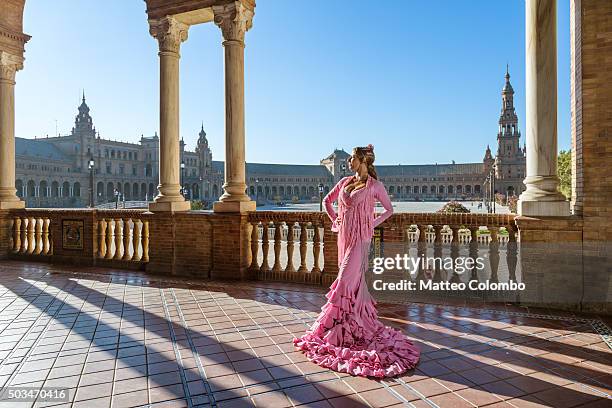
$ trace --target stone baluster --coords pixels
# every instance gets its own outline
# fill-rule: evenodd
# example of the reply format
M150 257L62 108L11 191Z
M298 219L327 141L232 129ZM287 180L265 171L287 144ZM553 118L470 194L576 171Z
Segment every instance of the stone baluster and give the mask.
M438 282L443 280L442 276L442 272L443 268L437 260L442 258L442 231L443 225L434 225L434 242L433 246L434 250L434 269L433 280Z
M20 253L26 253L28 248L28 240L27 233L29 226L29 220L27 217L23 217L25 218L22 218L21 239L21 246Z
M27 235L28 245L27 254L33 254L33 253L35 249L35 225L37 221L34 217L29 217L28 220L28 224L27 222L28 228Z
M476 259L478 256L478 250L479 246L478 237L478 233L479 227L471 226L469 228L470 233L469 252L469 257L473 260L474 264L471 270L471 279L478 280L478 272L476 263Z
M498 282L499 251L498 227L487 227L490 231L489 254L489 258L491 270L491 274L489 280L492 282Z
M132 261L139 261L142 259L141 250L140 245L141 247L141 235L142 221L139 219L135 219L133 222L133 227L132 242L133 252Z
M307 251L307 228L308 222L300 222L300 245L299 249L300 253L300 267L298 268L298 272L308 272L306 263Z
M105 258L107 250L106 241L106 230L107 226L106 221L105 219L100 219L98 222L98 258Z
M266 274L270 271L269 260L268 262L269 252L269 222L265 221L267 222L262 222L263 231L262 232L262 252L263 258L261 267L260 271Z
M320 274L321 272L320 264L321 242L319 230L319 226L315 223L313 223L314 230L313 239L313 248L314 264L311 273L316 273Z
M132 260L133 256L134 249L132 253L130 253L130 244L132 240L132 235L130 225L132 222L132 218L126 218L123 222L123 255L121 259L125 261L129 261Z
M517 247L516 232L511 226L507 226L508 234L509 234L506 249L506 259L509 272L509 279L515 281L516 281L517 254Z
M149 225L148 220L143 220L142 231L142 259L141 257L142 262L148 262L149 260Z
M460 246L461 245L459 235L459 226L450 226L452 233L452 238L450 250L450 256L452 260L454 266L459 256ZM450 281L456 283L460 282L461 278L457 271L453 269L452 277L451 275Z
M14 219L13 230L13 252L19 252L21 248L21 231L22 221L20 217L15 217Z
M427 255L427 235L428 225L418 225L419 233L417 245L417 257L420 259L424 259ZM417 280L421 280L425 279L426 272L423 266L423 262L419 262L417 277Z
M259 243L259 222L252 222L251 239L251 263L249 269L252 271L259 271L258 257Z
M117 249L116 245L114 245L116 222L113 218L108 218L110 219L106 219L107 228L106 233L106 246L107 250L105 255L105 259L113 259L113 254L112 247L116 253Z
M36 219L35 228L35 247L34 254L39 255L41 254L43 250L42 243L42 225L44 221L44 219Z
M43 219L43 231L42 235L43 247L43 254L48 255L52 254L52 240L50 234L50 219Z
M293 262L294 253L295 245L294 235L295 231L295 222L288 222L287 225L288 229L287 234L287 263L284 271L288 274L295 273L296 271Z
M113 259L118 260L122 259L123 247L122 249L124 223L122 219L118 218L119 219L115 219L115 231L114 235L115 251Z
M282 240L282 222L279 221L275 223L274 232L274 264L272 268L273 275L275 279L279 278L279 274L282 270L280 261L281 255L280 257L281 252Z

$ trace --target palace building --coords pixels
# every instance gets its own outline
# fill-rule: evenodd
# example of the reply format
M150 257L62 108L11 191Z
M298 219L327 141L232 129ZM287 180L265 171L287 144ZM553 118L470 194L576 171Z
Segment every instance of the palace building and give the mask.
M147 137L143 135L138 144L102 139L95 128L84 94L74 125L69 135L32 139L16 138L16 194L25 199L27 207L83 207L89 205L91 185L96 205L118 199L151 201L156 195L159 182L159 138L157 134ZM376 165L377 172L393 200L480 200L493 186L496 192L507 195L519 195L525 188L525 148L521 148L518 120L513 103L514 93L507 70L502 94L502 105L497 136L497 151L494 157L488 145L482 161L470 163L411 165ZM320 184L326 194L340 178L351 173L346 163L349 153L341 149L336 149L317 164L309 165L246 163L247 194L256 201L305 201L318 200ZM224 177L224 161L215 161L202 124L195 151L188 151L183 140L180 141L181 177L186 199L214 201L221 195Z

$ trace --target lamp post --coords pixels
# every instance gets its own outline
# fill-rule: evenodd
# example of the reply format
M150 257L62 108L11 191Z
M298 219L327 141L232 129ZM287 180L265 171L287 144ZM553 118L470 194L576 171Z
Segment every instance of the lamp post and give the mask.
M259 190L258 186L259 180L258 178L255 179L256 187L256 206L258 202Z
M184 176L185 163L184 160L182 160L180 166L181 170L180 179L180 192L184 197L184 189L183 185L184 181L183 182Z
M115 203L115 209L118 209L119 193L119 192L115 187L114 191Z
M319 191L320 205L320 210L322 213L323 209L322 205L323 195L323 189L324 187L322 183L319 183L318 187Z
M93 159L94 158L90 158L88 165L90 172L89 200L90 200L89 205L90 209L94 207L94 169L95 163Z

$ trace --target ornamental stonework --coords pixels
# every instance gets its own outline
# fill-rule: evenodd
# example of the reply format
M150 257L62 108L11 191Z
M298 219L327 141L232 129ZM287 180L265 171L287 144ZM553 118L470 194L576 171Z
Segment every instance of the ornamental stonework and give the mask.
M159 41L159 50L162 52L169 52L178 53L180 49L180 44L187 40L189 26L176 20L174 17L167 17L157 20L149 20L150 28L150 34Z
M243 43L245 34L251 27L254 14L254 10L245 6L240 2L235 2L225 5L212 7L214 15L214 23L221 28L223 37L225 41L237 41Z

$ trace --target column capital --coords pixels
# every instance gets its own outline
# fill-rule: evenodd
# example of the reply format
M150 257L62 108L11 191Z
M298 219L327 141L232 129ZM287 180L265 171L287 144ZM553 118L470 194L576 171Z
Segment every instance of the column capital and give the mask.
M0 80L4 80L15 81L15 75L17 71L23 69L24 58L21 56L9 53L5 51L0 51Z
M214 23L221 28L222 34L225 42L237 42L244 46L244 38L245 34L252 26L252 22L254 14L254 8L240 1L235 1L228 4L212 7L214 15Z
M178 54L180 49L180 44L187 40L189 25L180 22L171 16L163 17L165 18L149 20L149 31L152 36L158 40L160 52L170 52Z

